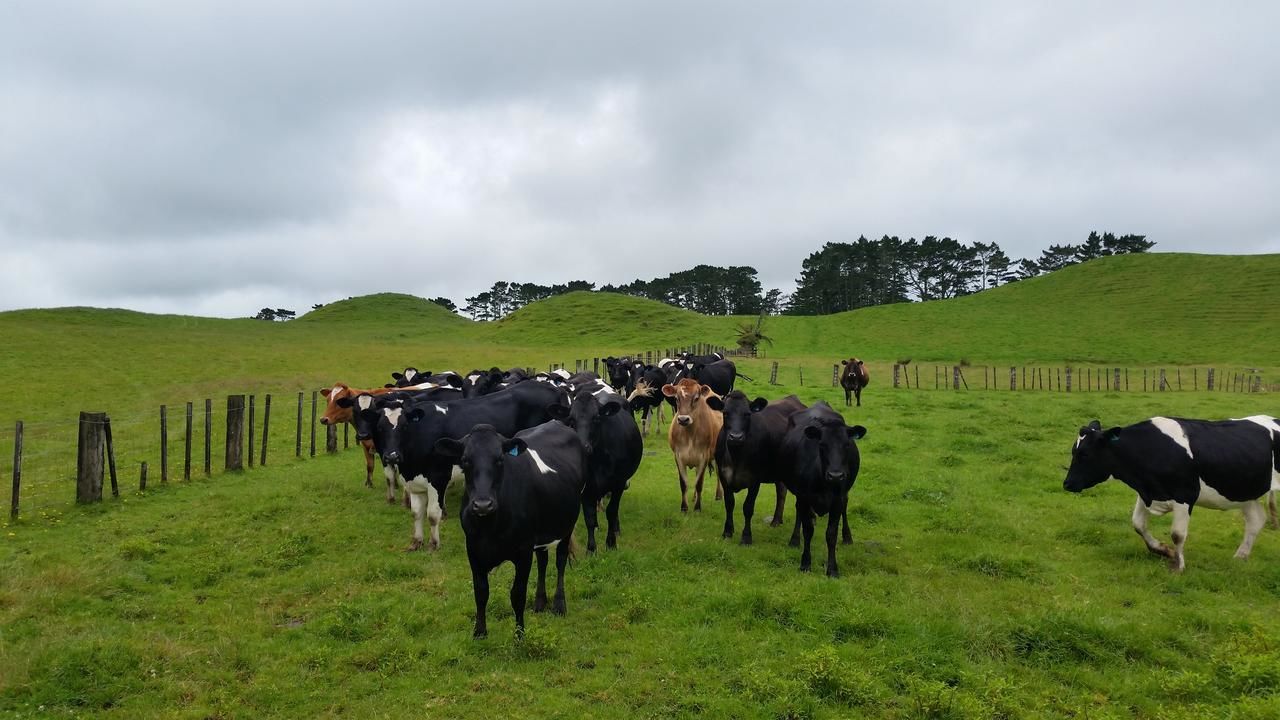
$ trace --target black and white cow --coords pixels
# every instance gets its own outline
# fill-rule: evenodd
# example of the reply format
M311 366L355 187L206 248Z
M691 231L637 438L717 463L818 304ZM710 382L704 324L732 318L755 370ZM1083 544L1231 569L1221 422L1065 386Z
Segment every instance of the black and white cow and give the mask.
M788 489L796 496L796 514L803 528L803 546L800 569L807 572L811 566L811 539L814 531L815 515L828 515L826 532L827 553L826 574L830 577L838 577L835 553L838 529L847 511L848 494L860 469L860 458L856 442L865 436L866 428L860 425L848 426L841 415L822 400L809 408L792 414L788 419L788 429L779 452L779 472Z
M477 425L461 438L442 438L434 442L432 453L462 466L465 482L461 520L472 577L476 612L474 635L481 638L487 634L486 610L489 597L489 572L507 560L516 567L510 595L518 636L523 635L528 579L534 555L538 558L538 581L533 612L541 612L547 606L546 575L549 548L556 548L557 586L551 608L555 614L566 614L564 572L572 550L572 534L578 518L587 456L577 434L561 423L550 422L522 431L509 438L487 424Z
M650 415L656 413L656 420L660 425L663 421L661 409L666 398L661 392L663 385L668 384L667 376L664 370L656 366L646 365L634 374L632 386L627 396L628 403L633 413L638 411L642 414L641 423L644 435L648 436L650 428Z
M743 529L740 544L747 545L752 543L751 522L760 483L775 484L776 502L774 513L769 520L771 526L781 526L787 490L778 473L778 455L788 427L788 420L791 415L806 408L794 394L772 403L761 396L750 402L744 393L734 390L723 398L709 397L706 402L709 407L722 412L723 424L716 445L716 463L723 488L726 516L722 537L731 538L734 533L734 495L745 488L747 494L743 507Z
M597 505L607 494L610 499L605 511L608 524L605 547L615 549L619 530L619 508L621 497L640 464L643 453L643 441L636 423L621 397L606 385L594 392L578 391L568 409L555 404L547 410L576 431L588 454L587 478L581 500L588 533L588 553L596 551Z
M453 462L434 453L435 442L442 437L456 439L463 437L477 424L489 424L507 436L551 420L546 408L565 401L564 391L546 384L525 382L481 397L444 402L429 401L419 402L374 401L376 424L372 431L372 437L385 465L394 466L405 480L414 516L414 533L409 550L419 549L424 543L424 517L430 521L431 531L430 549L438 549L440 521L443 515L443 497L453 471Z
M687 353L680 353L680 359L694 364L709 365L725 359L723 354L717 352L703 355L698 355Z
M385 406L397 406L410 401L448 401L461 399L461 391L451 386L418 389L422 386L373 394L336 387L329 392L330 397L337 396L334 402L337 407L350 413L349 423L354 427L357 441L367 448L368 475L372 473L372 454L376 454L376 446L371 441L380 411L375 408L375 402L380 402ZM387 485L387 503L396 504L395 489L404 484L395 467L382 463ZM410 496L406 490L403 500L406 507L410 507Z
M1243 560L1249 556L1255 539L1267 520L1261 499L1280 487L1280 426L1274 417L1259 415L1237 420L1211 421L1156 417L1132 425L1104 430L1096 420L1081 429L1072 452L1072 462L1063 484L1065 491L1080 492L1114 476L1139 494L1132 516L1133 528L1142 537L1149 551L1167 558L1170 569L1176 573L1185 569L1184 549L1192 507L1200 506L1216 509L1240 509L1244 517L1244 537L1234 556ZM1172 548L1157 540L1148 530L1149 516L1173 512L1171 532Z
M461 389L463 385L461 376L451 371L447 371L440 373L433 373L429 371L420 371L412 367L406 367L403 373L395 372L391 373L392 377L395 382L387 387L404 388L429 384L444 386L447 385Z
M462 393L464 398L471 398L486 395L504 388L504 373L495 366L486 371L478 369L473 370L463 377Z

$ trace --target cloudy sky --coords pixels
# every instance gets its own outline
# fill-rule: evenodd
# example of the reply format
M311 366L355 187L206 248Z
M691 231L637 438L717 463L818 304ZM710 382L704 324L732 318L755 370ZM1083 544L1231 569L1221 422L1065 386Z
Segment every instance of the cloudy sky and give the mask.
M450 2L367 0L363 3L43 0L5 4L0 38L0 309L85 305L231 317L251 315L263 306L295 308L383 290L463 299L501 279L550 283L582 278L604 283L659 276L701 263L752 265L766 287L791 288L803 258L826 242L889 234L999 243L1012 257L1034 256L1050 243L1080 242L1091 229L1147 234L1164 251L1280 253L1280 54L1273 43L1280 3L1196 3L858 2Z

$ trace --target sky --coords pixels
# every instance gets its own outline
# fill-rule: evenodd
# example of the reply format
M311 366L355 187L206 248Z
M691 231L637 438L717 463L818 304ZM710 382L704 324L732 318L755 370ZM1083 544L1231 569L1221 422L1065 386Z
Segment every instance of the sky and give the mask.
M1079 243L1091 230L1146 234L1160 252L1280 253L1280 58L1272 36L1280 23L1280 3L946 2L452 2L368 0L362 3L43 0L5 3L0 34L0 309L81 305L224 317L249 317L263 307L306 310L315 304L386 290L463 301L499 280L552 284L580 278L602 284L658 277L700 264L753 266L765 288L792 289L804 258L826 243L890 235L998 243L1012 258L1035 257L1050 244Z

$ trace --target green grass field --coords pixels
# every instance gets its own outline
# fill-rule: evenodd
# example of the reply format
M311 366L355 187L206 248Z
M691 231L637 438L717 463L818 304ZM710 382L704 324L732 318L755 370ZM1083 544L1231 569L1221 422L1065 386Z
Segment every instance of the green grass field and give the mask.
M1277 351L1263 329L1276 326L1263 279L1276 277L1277 258L1208 258L1188 290L1198 310L1156 304L1191 266L1189 256L1154 256L1114 259L964 300L861 311L831 318L781 319L766 328L786 369L777 388L766 385L768 360L744 361L750 395L836 400L829 365L846 351L871 358L877 376L849 418L870 428L850 512L855 544L840 548L841 579L798 572L799 551L785 546L790 529L756 526L754 547L720 539L723 507L708 501L702 513L681 514L673 464L660 432L645 441L648 455L623 502L620 550L580 558L568 571L568 617L530 615L528 637L517 643L506 593L511 567L494 572L489 639L471 640L472 601L454 486L439 553L406 553L410 515L365 487L358 451L293 460L295 392L341 379L375 384L403 365L465 371L478 364L528 365L698 341L726 344L734 320L703 317L627 298L575 295L536 304L497 324L471 324L404 295L357 298L283 325L79 309L0 314L9 343L0 356L12 384L0 417L27 420L29 498L21 519L0 530L0 717L470 717L1275 718L1280 709L1280 531L1265 530L1247 563L1231 559L1243 527L1238 514L1202 510L1192 515L1185 574L1172 576L1128 527L1134 494L1115 481L1076 496L1060 489L1076 428L1091 418L1118 425L1159 414L1212 418L1278 411L1270 393L925 391L888 388L885 365L900 357L1008 365L1022 362L1261 366L1275 372ZM215 398L214 477L157 483L156 407ZM91 507L71 506L75 411L106 408L121 425L122 498ZM219 407L230 392L275 392L269 466L221 474ZM1104 313L1071 316L1097 293L1146 316L1110 327ZM1249 291L1214 306L1207 299L1229 277ZM152 490L135 492L140 460L152 462ZM180 475L182 434L171 420L170 449ZM797 366L813 366L816 379L798 387ZM1252 308L1230 322L1233 302Z

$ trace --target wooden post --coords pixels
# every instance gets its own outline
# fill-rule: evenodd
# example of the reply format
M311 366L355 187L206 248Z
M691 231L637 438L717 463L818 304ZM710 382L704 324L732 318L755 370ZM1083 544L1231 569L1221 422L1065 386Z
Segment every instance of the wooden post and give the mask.
M914 371L914 380L916 389L918 389L919 383L919 367L920 366L916 365Z
M1125 370L1125 390L1128 391L1129 387L1129 372L1127 367Z
M230 395L227 400L226 437L224 470L240 470L244 467L243 458L245 395Z
M204 432L204 472L207 478L211 475L211 430L212 424L211 420L212 408L212 403L211 398L206 398L205 403Z
M16 422L15 433L14 458L12 476L11 499L10 518L17 518L19 514L21 475L23 448L23 422L20 420Z
M833 365L832 383L833 388L838 385L838 381L839 365Z
M350 423L343 423L343 449L345 450L349 448L349 433Z
M190 481L191 477L191 473L193 416L193 402L186 402L185 425L184 462L184 481Z
M1208 368L1207 371L1206 387L1208 391L1214 391L1215 372L1215 368Z
M960 387L959 377L960 373L959 366L957 365L952 367L953 373L952 384L954 390L958 390Z
M300 391L297 397L297 412L296 435L295 456L301 458L302 438L302 429L303 401L304 393Z
M103 427L106 417L106 413L81 411L79 418L77 466L77 502L82 503L97 502L102 500L104 441Z
M1159 371L1159 383L1158 387L1159 391L1163 392L1166 388L1167 384L1166 375L1166 371L1163 367Z
M804 386L803 367L799 365L799 384L802 388Z
M1143 391L1146 392L1148 384L1147 377L1147 371L1144 367L1143 372Z
M167 427L167 407L164 405L160 405L160 447L161 469L161 483L167 483L168 479L168 450L167 446L168 442Z
M900 365L896 363L893 366L893 387L898 389L900 381Z
M119 491L112 435L109 415L104 422L104 432L106 447L106 453L112 492L113 497L119 498Z
M1198 368L1193 368L1193 390L1198 392Z
M261 445L261 449L259 461L259 465L264 467L267 463L267 454L269 431L269 423L271 404L271 394L266 394L264 400L263 421Z
M310 457L314 457L316 453L316 425L317 413L318 391L313 390L311 398L311 411L310 434Z
M139 487L139 491L145 492L147 483L148 462L142 461L140 466Z
M1069 366L1065 368L1065 391L1070 394L1072 387L1072 367Z
M1177 377L1176 375L1177 388L1180 392L1182 389L1181 372L1180 368L1176 368Z
M1114 390L1118 393L1121 389L1120 368L1114 368L1114 375L1113 373L1114 380L1113 384L1114 386Z
M247 457L249 467L253 467L255 454L253 450L255 446L255 395L249 395L248 400L248 425L247 446L248 450Z
M774 361L772 364L771 374L769 383L772 385L777 385L778 362Z
M331 424L326 425L326 453L333 453L337 452L337 430L335 425Z
M1017 368L1014 366L1010 366L1010 390L1012 391L1017 390Z

